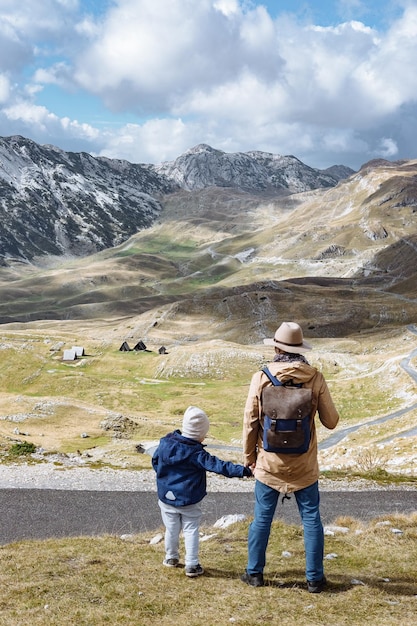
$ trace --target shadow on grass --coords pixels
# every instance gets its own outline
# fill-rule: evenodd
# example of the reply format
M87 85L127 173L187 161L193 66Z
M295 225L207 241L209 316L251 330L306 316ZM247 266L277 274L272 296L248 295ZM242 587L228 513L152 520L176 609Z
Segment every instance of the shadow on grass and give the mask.
M413 584L409 580L400 578L390 579L385 580L366 577L360 577L359 582L353 582L355 579L351 576L332 575L330 579L327 576L327 584L323 593L328 593L335 594L348 592L358 586L363 586L379 590L391 596L408 596L413 597L417 595L417 584ZM264 576L264 587L272 587L283 590L288 589L307 590L304 572L300 570L293 570ZM213 568L205 568L205 572L202 578L217 578L235 580L240 580L240 575L233 571L221 570ZM242 574L245 568L242 568Z

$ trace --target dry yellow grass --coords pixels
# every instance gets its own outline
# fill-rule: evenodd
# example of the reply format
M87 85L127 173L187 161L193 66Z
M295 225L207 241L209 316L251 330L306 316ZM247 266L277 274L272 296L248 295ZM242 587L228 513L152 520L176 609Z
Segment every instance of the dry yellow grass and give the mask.
M158 327L147 332L146 343L153 352L139 353L121 353L118 349L127 331L137 340L144 336L135 330L133 319L129 332L123 321L114 327L105 322L96 326L78 322L34 323L15 328L4 327L0 343L3 364L0 373L1 405L0 418L0 441L7 445L15 439L30 441L49 452L75 453L79 450L91 454L86 461L134 467L149 467L149 458L136 454L136 443L155 440L170 430L180 427L184 409L191 404L202 406L211 417L210 441L235 446L234 460L240 460L239 450L243 410L251 374L271 357L271 351L261 344L243 345L219 340L167 344L169 354L159 355L157 351L161 339ZM348 340L316 340L310 359L325 375L341 415L340 429L378 417L415 402L415 386L400 366L401 359L415 346L414 336L408 332L391 331L378 335L364 334ZM321 453L320 462L327 468L349 468L362 454L362 446L377 446L388 437L417 425L417 411L412 411L382 425L362 428L334 447ZM385 445L383 456L393 459L410 459L394 469L402 471L414 468L415 438L397 438ZM101 425L104 420L119 415L137 425L121 440L114 440L114 431L104 431ZM83 345L87 356L72 363L62 363L62 349L54 351L50 348L61 342L66 346ZM318 427L319 441L330 435L328 430ZM185 319L177 333L190 329ZM89 438L81 438L81 433L87 433Z
M22 542L3 546L0 551L2 596L0 603L0 624L7 626L53 626L144 625L173 626L179 624L216 626L266 624L321 626L361 626L365 624L392 626L415 623L417 598L417 514L410 516L394 516L364 524L348 518L336 520L350 531L326 538L325 553L335 557L325 561L329 586L327 591L319 595L308 594L305 587L302 534L299 527L274 522L265 573L268 584L263 588L250 588L239 581L246 562L247 523L236 524L224 530L209 528L203 529L215 537L201 543L200 557L206 573L198 579L187 579L182 568L170 569L162 566L163 544L150 545L151 533L124 538L113 536ZM394 533L393 529L401 530L402 534ZM283 550L291 556L283 556Z

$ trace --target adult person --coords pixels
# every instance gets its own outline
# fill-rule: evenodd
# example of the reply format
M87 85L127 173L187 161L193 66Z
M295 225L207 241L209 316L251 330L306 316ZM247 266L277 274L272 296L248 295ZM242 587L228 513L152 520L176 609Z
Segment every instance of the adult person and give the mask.
M319 505L317 438L314 418L317 412L321 423L329 429L334 429L339 421L339 417L324 377L317 369L309 364L304 355L312 347L304 340L302 328L296 322L283 322L276 331L273 338L264 339L264 344L275 347L275 357L268 367L271 373L283 383L293 382L312 389L311 438L307 452L299 454L268 452L263 449L263 426L262 391L264 387L271 384L266 374L261 371L256 372L252 377L244 411L243 442L244 464L250 467L255 477L255 497L254 518L249 528L248 539L248 560L246 569L240 579L253 587L264 586L263 574L266 561L266 553L272 522L280 495L294 493L303 525L306 566L307 589L311 593L320 593L325 588L326 582L323 569L324 535L320 514Z

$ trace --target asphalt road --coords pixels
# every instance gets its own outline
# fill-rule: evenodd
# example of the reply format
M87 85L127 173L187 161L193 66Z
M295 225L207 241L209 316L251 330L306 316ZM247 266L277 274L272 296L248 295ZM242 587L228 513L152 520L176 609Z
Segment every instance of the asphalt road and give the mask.
M43 539L55 537L88 536L107 534L121 535L161 529L161 520L155 492L144 492L75 491L32 489L2 489L0 493L0 545L23 539ZM409 513L417 511L417 491L387 491L321 492L321 512L324 525L330 525L340 516L346 515L362 520L368 520L391 513ZM203 525L211 525L225 514L245 514L250 517L253 512L254 498L252 493L223 493L215 492L207 495L203 502ZM300 523L295 497L277 506L276 516L288 523Z

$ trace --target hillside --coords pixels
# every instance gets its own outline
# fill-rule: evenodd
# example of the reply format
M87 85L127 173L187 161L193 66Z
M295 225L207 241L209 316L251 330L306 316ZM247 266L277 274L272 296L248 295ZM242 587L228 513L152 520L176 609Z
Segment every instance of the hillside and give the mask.
M394 418L382 426L372 426L321 453L323 463L332 468L358 464L363 446L371 446L376 464L389 458L403 460L396 470L413 471L415 459L415 436L398 436L417 427L416 403L416 386L400 364L416 348L416 337L410 329L417 319L417 261L415 184L417 161L392 163L381 161L369 164L332 187L282 195L215 186L194 190L176 189L159 197L160 211L155 223L116 246L85 257L45 257L30 263L13 262L0 270L0 314L4 365L1 377L4 422L0 436L13 439L14 415L23 415L24 426L18 428L47 450L90 452L82 460L106 458L116 465L150 462L134 453L133 442L154 439L176 423L187 404L202 403L213 418L212 439L239 448L241 414L250 374L271 356L261 345L283 319L297 319L314 346L313 361L326 375L342 416L341 428L374 420L395 410L406 410L404 417ZM113 438L114 431L104 432L99 423L114 415L131 420L133 431L126 439ZM86 345L87 357L74 364L62 364L62 346ZM125 339L132 347L141 338L151 352L120 354L119 347ZM88 429L90 438L81 443L80 431ZM163 344L169 353L162 357L156 352ZM382 443L397 434L394 442Z
M0 263L5 265L14 260L31 260L37 256L70 254L75 255L85 255L104 248L116 245L141 228L151 225L160 211L160 205L154 197L155 193L169 190L173 187L162 177L154 174L145 167L108 159L96 159L85 153L68 153L51 146L42 146L22 137L0 138L0 216L2 224L0 239Z
M417 162L366 167L332 189L311 191L280 198L262 198L240 191L212 187L192 192L178 191L161 197L161 212L157 223L133 236L121 245L82 259L48 259L31 266L16 264L1 273L0 319L3 323L41 319L93 319L144 315L144 327L157 321L159 333L168 324L174 336L175 320L187 313L190 323L204 311L210 322L210 333L204 332L205 324L197 335L200 340L206 340L215 326L217 337L241 343L254 343L274 329L275 319L293 316L294 307L301 323L310 330L313 337L342 337L363 330L370 331L383 323L386 328L411 324L416 320L417 258L416 208L413 193Z
M15 260L30 261L52 255L84 256L125 242L133 234L152 225L161 213L160 197L178 189L192 190L216 186L244 190L254 193L288 194L297 191L332 186L352 172L348 167L336 166L324 171L313 169L291 156L285 157L258 152L242 154L228 154L205 145L196 146L174 161L157 166L150 164L132 164L126 161L95 157L86 153L68 153L54 146L41 146L30 140L17 136L0 139L0 217L2 225L0 236L0 264L7 265Z

